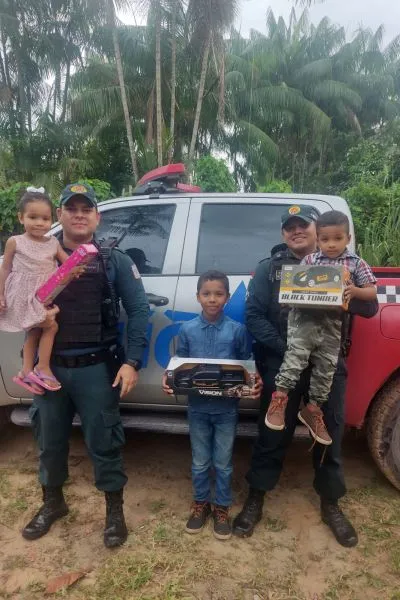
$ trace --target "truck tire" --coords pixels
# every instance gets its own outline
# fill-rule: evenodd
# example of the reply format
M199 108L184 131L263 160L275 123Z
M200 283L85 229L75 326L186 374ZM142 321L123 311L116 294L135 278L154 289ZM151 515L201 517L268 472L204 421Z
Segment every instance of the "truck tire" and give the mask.
M388 382L377 395L373 404L367 423L367 438L369 447L373 458L381 471L394 486L400 490L400 377Z

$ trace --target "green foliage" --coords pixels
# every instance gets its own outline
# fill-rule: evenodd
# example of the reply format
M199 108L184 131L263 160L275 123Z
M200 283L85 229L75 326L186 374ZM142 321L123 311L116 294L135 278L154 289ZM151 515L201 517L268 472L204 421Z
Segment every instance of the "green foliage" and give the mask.
M399 146L400 140L400 124L396 123L373 136L361 141L356 145L349 149L345 157L344 168L347 170L350 184L354 185L358 184L361 180L365 183L371 183L384 187L389 186L395 181L400 178L400 150Z
M114 196L111 191L111 186L108 182L97 179L84 179L78 183L85 183L93 187L94 191L95 191L96 197L99 202L107 200L113 198Z
M18 210L18 203L24 192L29 184L20 182L14 184L11 186L0 191L0 238L3 240L13 234L18 233L22 230L18 222L17 216Z
M194 181L195 184L200 186L204 192L235 192L237 188L234 179L227 166L226 162L210 155L201 158L197 161L195 166Z
M391 189L384 188L374 183L361 182L345 191L343 195L347 200L349 204L353 218L355 229L357 242L364 243L365 227L372 222L377 221L386 215L388 205L393 194Z
M288 181L280 180L272 180L267 184L263 186L257 186L257 192L268 193L292 193L292 188Z
M364 242L359 245L359 253L371 266L400 266L400 193L396 200L390 201L385 210L384 216L376 218L366 227L364 237Z

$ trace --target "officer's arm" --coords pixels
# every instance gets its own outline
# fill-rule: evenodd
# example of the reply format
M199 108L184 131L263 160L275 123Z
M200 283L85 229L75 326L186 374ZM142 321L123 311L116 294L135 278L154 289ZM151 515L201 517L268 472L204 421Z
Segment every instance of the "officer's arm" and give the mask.
M258 342L275 353L283 356L286 348L284 341L275 327L267 318L267 309L271 300L271 282L269 278L270 270L270 260L259 263L254 276L249 285L246 306L246 325L249 331L254 338Z
M357 315L366 318L371 318L376 315L379 309L379 304L377 299L369 301L363 300L356 298L351 298L349 305L348 312L353 315Z
M130 258L122 252L114 251L112 256L115 260L116 274L115 283L116 291L121 300L128 319L127 328L127 349L126 358L132 360L142 360L143 351L147 345L147 331L149 315L149 306L141 278L138 276L138 272L132 269L133 264Z

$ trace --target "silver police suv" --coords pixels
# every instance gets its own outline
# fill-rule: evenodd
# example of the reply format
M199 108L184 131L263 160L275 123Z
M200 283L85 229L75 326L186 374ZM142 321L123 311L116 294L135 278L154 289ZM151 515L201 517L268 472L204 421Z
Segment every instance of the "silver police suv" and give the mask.
M320 213L333 209L343 211L350 219L351 233L354 234L350 211L345 200L339 197L319 195L237 193L221 194L207 194L178 182L184 165L172 165L163 169L158 169L143 178L133 196L109 200L98 205L101 217L97 238L108 243L112 239L133 259L141 275L152 308L148 329L148 344L138 386L121 404L124 426L132 428L180 433L188 431L185 416L186 396L166 396L161 389L162 374L175 350L176 336L181 324L197 315L200 309L196 299L196 287L198 276L206 270L217 269L226 273L230 278L231 298L225 310L231 318L243 322L246 291L251 275L259 261L268 256L273 246L280 243L281 217L284 207L299 204L313 205ZM11 379L20 366L23 335L0 333L0 406L13 405L12 422L21 425L29 425L27 410L32 400ZM239 435L252 435L254 431L257 402L245 397L241 402L241 421L239 425ZM56 235L62 228L56 223L50 233Z

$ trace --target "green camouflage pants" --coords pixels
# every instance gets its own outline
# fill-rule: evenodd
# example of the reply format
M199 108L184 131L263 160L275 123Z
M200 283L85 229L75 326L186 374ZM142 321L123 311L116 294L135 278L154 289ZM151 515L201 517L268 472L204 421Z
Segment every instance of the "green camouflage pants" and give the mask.
M279 372L275 379L276 386L289 391L295 388L302 372L311 363L312 367L309 392L309 400L314 404L321 404L327 401L336 369L340 350L342 321L337 313L330 313L323 310L304 310L293 308L289 312L288 325L288 347Z

